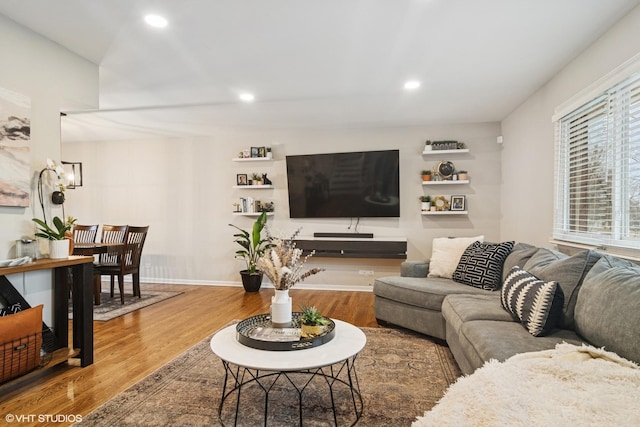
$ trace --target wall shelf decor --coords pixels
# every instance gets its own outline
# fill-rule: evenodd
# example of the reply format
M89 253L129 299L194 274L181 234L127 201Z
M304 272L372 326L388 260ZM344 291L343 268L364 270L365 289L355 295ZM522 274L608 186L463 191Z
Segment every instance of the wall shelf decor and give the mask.
M429 146L430 149L425 149L422 153L423 157L429 157L432 161L434 156L441 156L439 160L431 170L432 174L428 178L432 178L429 180L421 180L422 187L429 186L452 186L469 185L470 181L466 170L459 170L451 161L443 160L444 155L451 155L468 153L471 151L467 148L449 149L442 149L444 150L433 149ZM446 195L430 196L430 205L421 202L421 215L439 216L446 215L467 215L466 204L466 196L462 195L455 195L463 200L462 204L456 208L451 206L449 202L452 195ZM436 198L441 198L448 199L444 206L434 207ZM424 172L420 175L424 176Z

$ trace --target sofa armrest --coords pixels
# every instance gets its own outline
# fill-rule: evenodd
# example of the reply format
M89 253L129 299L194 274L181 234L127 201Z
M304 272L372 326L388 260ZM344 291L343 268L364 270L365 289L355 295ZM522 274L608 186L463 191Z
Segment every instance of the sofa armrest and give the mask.
M427 277L429 269L429 261L405 261L401 263L401 277Z

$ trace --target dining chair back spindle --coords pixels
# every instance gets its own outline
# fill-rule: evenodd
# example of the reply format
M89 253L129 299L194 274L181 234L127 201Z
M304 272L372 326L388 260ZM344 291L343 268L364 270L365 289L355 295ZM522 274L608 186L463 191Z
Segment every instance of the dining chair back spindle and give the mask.
M99 226L97 225L73 225L73 239L74 243L95 243Z

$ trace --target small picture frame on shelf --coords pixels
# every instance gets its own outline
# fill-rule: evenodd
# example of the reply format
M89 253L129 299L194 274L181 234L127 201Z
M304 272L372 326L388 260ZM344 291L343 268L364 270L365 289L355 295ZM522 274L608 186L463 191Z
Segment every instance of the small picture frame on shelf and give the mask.
M237 174L237 185L248 185L248 175L246 174Z
M266 147L258 147L258 157L265 158L266 156Z
M451 211L464 211L466 206L466 197L463 195L452 195L451 197L450 208Z
M255 158L260 157L259 154L259 147L251 147L251 158Z

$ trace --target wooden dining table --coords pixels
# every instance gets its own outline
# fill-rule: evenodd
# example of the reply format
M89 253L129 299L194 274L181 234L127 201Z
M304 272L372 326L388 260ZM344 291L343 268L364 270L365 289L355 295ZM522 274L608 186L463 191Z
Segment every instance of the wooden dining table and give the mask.
M90 256L107 253L111 253L116 254L124 248L124 243L108 243L97 242L93 243L74 243L73 254L76 255ZM101 284L100 280L94 277L94 284L93 288L94 298L94 305L101 305Z
M76 255L90 256L93 255L106 253L111 252L116 252L120 250L124 247L124 243L103 243L97 242L95 243L74 243L73 254Z

